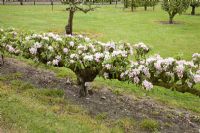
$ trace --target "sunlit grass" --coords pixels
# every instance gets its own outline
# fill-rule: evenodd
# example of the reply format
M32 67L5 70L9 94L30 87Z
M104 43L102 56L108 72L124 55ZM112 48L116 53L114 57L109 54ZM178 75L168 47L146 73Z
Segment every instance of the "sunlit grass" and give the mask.
M142 9L144 8L138 8L135 12L130 12L130 9L122 10L122 5L118 5L116 8L113 6L103 6L93 11L86 14L79 12L76 13L74 19L74 29L75 33L81 33L102 41L107 41L112 40L116 41L123 40L128 42L135 43L142 41L150 45L153 49L153 53L159 53L164 56L175 56L178 54L182 54L185 59L190 59L193 52L200 52L200 44L199 46L200 38L200 27L199 23L200 19L200 16L192 16L188 15L191 9L188 10L186 14L176 16L174 21L178 21L181 23L174 25L162 24L158 21L168 21L168 15L166 12L162 11L160 5L156 6L155 12L150 7L147 12ZM46 32L51 31L55 32L64 33L64 28L67 22L67 16L68 14L65 10L65 5L55 5L53 13L51 10L51 6L47 5L43 5L33 6L29 5L23 6L16 5L4 6L0 5L0 27L13 27L28 31ZM197 13L200 13L200 9L197 8Z

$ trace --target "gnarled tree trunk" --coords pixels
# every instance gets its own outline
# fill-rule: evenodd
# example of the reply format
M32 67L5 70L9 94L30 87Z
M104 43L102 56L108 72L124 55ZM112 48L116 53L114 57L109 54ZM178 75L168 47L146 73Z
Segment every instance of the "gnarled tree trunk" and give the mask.
M4 64L4 57L2 53L0 56L0 66L3 66Z
M176 14L175 12L171 12L173 13L169 13L169 24L173 24L173 22L174 24L173 19Z
M74 11L70 10L69 12L68 23L65 28L66 32L66 34L72 34L73 26L73 21Z

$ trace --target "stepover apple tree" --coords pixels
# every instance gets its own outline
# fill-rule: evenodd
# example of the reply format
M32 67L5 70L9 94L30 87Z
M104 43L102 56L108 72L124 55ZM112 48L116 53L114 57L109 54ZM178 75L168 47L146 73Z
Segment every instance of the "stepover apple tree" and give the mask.
M168 12L169 16L169 24L173 24L173 20L175 16L175 15L180 14L181 14L187 10L190 4L191 0L163 0L162 3L162 9L167 12Z
M94 7L92 8L89 2L88 5L86 2L85 4L83 0L61 0L62 4L68 5L67 6L66 10L69 12L68 23L65 28L66 32L66 34L72 34L73 30L73 23L74 13L77 11L81 11L85 13L90 12L88 11L92 11L97 7Z
M200 90L194 86L200 84L200 53L194 53L191 61L182 60L178 60L171 57L163 58L160 55L148 56L150 49L143 43L137 43L133 48L131 44L123 42L116 43L112 42L103 43L96 40L92 40L81 35L74 36L68 35L61 35L50 33L37 34L29 33L17 32L11 29L5 30L0 29L0 50L4 51L7 53L25 57L29 59L33 59L34 61L57 67L65 67L71 69L76 74L80 88L80 96L87 96L87 84L93 81L98 75L107 79L117 79L121 81L127 81L137 85L147 90L151 90L154 85L161 86L170 89L174 89L180 92L188 92L195 95L200 96ZM134 55L136 61L131 59Z
M190 6L192 7L191 15L195 15L195 11L196 7L199 7L200 5L200 0L191 0Z

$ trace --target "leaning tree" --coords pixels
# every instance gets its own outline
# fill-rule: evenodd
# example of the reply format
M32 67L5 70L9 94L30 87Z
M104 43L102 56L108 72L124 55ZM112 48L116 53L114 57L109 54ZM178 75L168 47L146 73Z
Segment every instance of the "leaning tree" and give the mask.
M200 5L200 0L191 0L190 6L192 7L191 15L195 15L195 11L196 7L199 7Z
M181 14L187 10L190 4L190 0L163 0L162 3L162 9L167 12L168 12L169 16L169 24L173 24L173 18L176 16L174 15Z
M83 0L61 0L62 4L66 4L68 7L65 9L69 12L68 23L65 28L66 34L72 34L73 30L73 23L74 13L77 11L81 11L85 13L90 12L88 11L92 11L95 9L91 7L90 3L88 4L86 3L85 5Z

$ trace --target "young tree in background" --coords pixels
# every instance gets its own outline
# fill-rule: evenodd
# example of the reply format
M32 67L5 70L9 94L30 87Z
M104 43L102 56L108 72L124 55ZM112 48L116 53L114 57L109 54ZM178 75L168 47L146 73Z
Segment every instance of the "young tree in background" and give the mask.
M67 5L68 7L65 9L69 12L68 23L65 28L66 34L72 34L73 30L73 23L74 13L77 11L81 11L85 13L90 12L88 11L92 11L95 9L93 8L92 8L90 4L88 5L84 5L83 7L83 2L85 1L79 0L61 0L62 3ZM87 6L87 8L84 7Z
M169 16L169 24L173 24L173 19L175 15L180 14L181 14L187 10L190 4L190 0L163 0L162 3L162 9L167 12L168 12Z
M195 15L195 11L196 7L199 7L200 5L200 0L191 0L190 6L192 7L191 15Z

